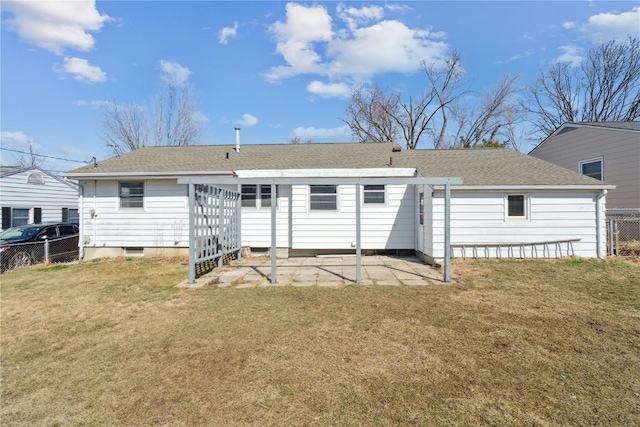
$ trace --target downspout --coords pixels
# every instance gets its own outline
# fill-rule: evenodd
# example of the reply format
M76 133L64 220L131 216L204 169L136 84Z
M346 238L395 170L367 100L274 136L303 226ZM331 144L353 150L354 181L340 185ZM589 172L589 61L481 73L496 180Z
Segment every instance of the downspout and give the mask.
M607 195L607 190L602 190L600 194L596 197L596 243L597 257L600 259L605 258L602 254L602 247L601 226L601 220L602 222L601 213L601 200Z

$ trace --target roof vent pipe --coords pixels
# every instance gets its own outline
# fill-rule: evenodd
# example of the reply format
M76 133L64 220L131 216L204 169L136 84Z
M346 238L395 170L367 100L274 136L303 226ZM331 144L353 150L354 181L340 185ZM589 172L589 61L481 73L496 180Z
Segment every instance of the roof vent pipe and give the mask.
M240 127L235 127L235 145L235 151L238 152L240 151Z

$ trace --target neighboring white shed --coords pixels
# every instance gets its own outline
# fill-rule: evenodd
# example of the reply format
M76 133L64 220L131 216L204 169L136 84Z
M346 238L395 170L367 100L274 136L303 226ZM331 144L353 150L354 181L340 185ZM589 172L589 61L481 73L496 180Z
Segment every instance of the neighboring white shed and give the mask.
M616 186L607 196L607 209L631 209L640 211L640 122L604 122L602 123L565 123L550 135L529 153L530 155Z
M39 168L1 166L0 171L0 189L1 219L2 229L24 224L48 222L78 222L78 189L76 185Z

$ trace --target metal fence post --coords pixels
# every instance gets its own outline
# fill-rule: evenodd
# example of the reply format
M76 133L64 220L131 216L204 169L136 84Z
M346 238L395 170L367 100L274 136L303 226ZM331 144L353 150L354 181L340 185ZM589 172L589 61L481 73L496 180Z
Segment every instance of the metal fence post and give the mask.
M48 263L49 261L49 241L47 236L45 236L44 245L44 259L45 263Z

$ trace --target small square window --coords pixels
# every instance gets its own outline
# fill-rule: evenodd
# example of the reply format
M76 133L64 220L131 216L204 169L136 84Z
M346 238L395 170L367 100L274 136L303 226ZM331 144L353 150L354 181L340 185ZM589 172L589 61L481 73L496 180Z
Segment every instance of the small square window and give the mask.
M119 194L120 196L120 208L143 208L144 190L144 182L139 181L137 182L120 182Z
M364 185L363 193L364 197L364 204L385 204L385 185Z
M526 218L526 204L524 195L507 195L507 201L508 217L513 218Z
M337 185L310 185L310 210L337 210Z
M602 171L603 167L603 163L602 159L594 159L592 160L588 160L580 162L580 173L598 180L603 180L603 175Z

